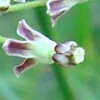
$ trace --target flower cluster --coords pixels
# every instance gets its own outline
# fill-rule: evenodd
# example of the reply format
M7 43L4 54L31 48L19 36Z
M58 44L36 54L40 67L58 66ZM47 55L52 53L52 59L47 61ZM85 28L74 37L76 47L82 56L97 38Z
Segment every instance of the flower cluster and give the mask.
M24 61L19 65L15 66L14 70L17 77L18 77L27 69L31 68L31 67L36 65L40 63L41 64L51 64L55 62L62 65L62 66L75 65L80 63L84 61L84 57L85 53L83 48L79 47L76 42L72 41L66 42L67 43L58 44L55 42L51 40L42 34L38 32L37 31L32 29L25 21L26 20L21 20L23 21L19 21L18 27L17 30L17 34L26 40L24 41L22 41L14 39L6 39L6 40L3 45L3 48L7 55L12 56L18 56L24 58Z
M55 62L62 65L63 66L67 66L68 68L68 65L75 65L80 63L84 61L85 52L83 48L79 47L78 46L76 42L72 41L69 41L61 44L57 44L55 47L55 51L56 53L52 56L54 57L52 57Z
M65 67L69 67L71 65L76 65L83 62L84 60L85 52L83 48L79 47L77 43L73 41L68 41L64 43L59 43L61 44L54 42L56 41L51 40L47 37L45 36L41 33L33 29L27 24L25 20L20 20L22 21L19 21L17 29L17 34L26 40L23 41L19 40L17 40L12 38L8 38L3 42L3 46L2 47L6 53L7 55L12 56L17 56L25 59L24 60L21 64L20 64L14 67L14 71L17 77L18 77L26 70L37 65L38 64L51 64L55 62L56 63L61 65ZM62 15L66 12L68 12L71 8L77 4L83 3L84 2L88 0L49 0L46 2L47 10L47 14L49 14L51 16L52 26L54 26L61 15ZM1 14L7 10L10 6L11 4L11 0L0 0L0 14ZM24 0L13 0L20 3L24 3L26 1Z

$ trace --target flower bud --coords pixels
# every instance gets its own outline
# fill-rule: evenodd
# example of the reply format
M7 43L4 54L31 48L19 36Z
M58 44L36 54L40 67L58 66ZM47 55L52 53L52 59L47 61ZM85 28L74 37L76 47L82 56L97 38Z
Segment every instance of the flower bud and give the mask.
M64 66L73 65L79 64L80 63L84 61L85 52L83 48L79 47L78 47L77 43L73 41L68 41L70 42L66 42L61 44L57 44L55 47L55 51L56 53L52 56L54 57L52 57L55 62Z

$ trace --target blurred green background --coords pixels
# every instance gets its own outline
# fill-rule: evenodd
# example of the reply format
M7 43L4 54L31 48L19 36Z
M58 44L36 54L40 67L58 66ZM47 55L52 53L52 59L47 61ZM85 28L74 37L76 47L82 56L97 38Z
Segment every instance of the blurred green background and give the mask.
M25 72L20 78L16 78L15 74L13 73L13 69L15 65L19 64L23 59L22 59L18 57L11 57L7 56L3 50L1 49L0 50L0 100L100 100L100 67L100 14L100 0L90 0L90 1L80 5L78 5L74 7L67 13L59 19L59 20L54 28L51 27L50 17L46 14L46 9L45 7L41 7L33 9L24 10L22 11L4 14L0 17L0 35L7 37L11 37L19 39L23 39L21 37L17 36L16 31L17 25L19 20L26 19L26 22L33 28L41 32L53 40L54 40L59 43L64 42L70 40L74 40L81 46L86 50L86 54L85 61L81 64L77 65L76 67L70 68L64 68L59 65L55 64L51 65L40 65L33 68ZM3 46L0 43L0 48Z

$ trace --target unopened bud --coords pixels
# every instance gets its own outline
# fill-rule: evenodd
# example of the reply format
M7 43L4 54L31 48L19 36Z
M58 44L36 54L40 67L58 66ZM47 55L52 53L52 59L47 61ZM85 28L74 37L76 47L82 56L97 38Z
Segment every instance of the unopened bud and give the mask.
M64 66L73 65L79 64L80 63L84 61L85 52L83 48L79 47L78 47L77 43L73 41L71 41L61 44L57 44L55 48L55 52L57 52L52 56L54 57L52 57L55 62Z

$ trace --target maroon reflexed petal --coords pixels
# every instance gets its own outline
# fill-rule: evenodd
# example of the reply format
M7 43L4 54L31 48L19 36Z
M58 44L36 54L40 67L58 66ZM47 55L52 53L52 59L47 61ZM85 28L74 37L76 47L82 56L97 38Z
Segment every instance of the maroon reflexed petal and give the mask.
M29 42L25 41L25 42L12 39L8 39L8 41L7 39L3 45L3 48L7 54L13 56L11 55L16 56L25 57L23 58L27 57L26 58L33 55L29 55L31 54L29 52L31 51L29 47L30 47L31 44Z
M64 0L48 0L47 3L47 8L48 8L47 12L51 17L52 26L54 26L57 21L61 15L65 14L63 13L67 10L66 3L65 5Z
M64 44L60 44L56 45L55 50L57 53L66 53L70 48L70 47L63 43Z
M56 54L52 57L55 62L62 65L66 65L69 64L69 60L68 57L64 56L66 55L60 54Z
M51 16L52 27L53 26L54 26L59 18L60 17L66 12L64 11L63 11L59 13L54 15L55 16Z
M18 78L25 70L26 70L37 64L36 60L31 58L30 59L26 59L22 62L23 63L19 65L14 68L15 73Z
M32 33L36 31L33 31L31 27L24 21L26 20L23 20L19 22L17 30L17 33L21 36L27 40L32 40L30 41L35 40L38 38L40 38L39 35L33 34L35 33Z
M46 4L47 6L47 15L48 13L51 17L52 25L53 27L61 15L65 14L64 13L69 11L70 9L71 8L80 1L78 0L48 0Z
M57 0L55 1L51 0L51 2L49 4L50 10L53 12L57 11L56 12L60 10L64 7L63 4L63 0Z
M62 44L57 44L55 48L55 51L58 53L64 53L68 52L73 48L77 46L77 43L73 41L68 41L70 42L66 42Z

